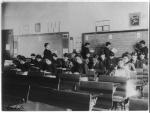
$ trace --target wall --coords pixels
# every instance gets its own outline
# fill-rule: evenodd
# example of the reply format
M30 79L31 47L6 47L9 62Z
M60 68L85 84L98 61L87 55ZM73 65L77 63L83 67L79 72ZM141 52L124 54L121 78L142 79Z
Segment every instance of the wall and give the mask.
M74 44L75 48L79 48L81 43L81 33L87 32L91 32L95 31L95 21L99 20L103 20L107 19L111 20L111 26L110 30L122 30L137 29L148 28L148 3L140 2L109 2L89 3L79 2L81 3L67 2L69 3L63 2L64 3L58 2L60 3L7 3L5 6L3 16L4 20L2 26L3 29L13 29L15 35L20 34L26 33L27 34L31 34L35 33L34 30L34 24L38 22L40 22L42 26L42 33L47 32L53 32L53 28L52 30L50 26L54 26L55 23L61 22L60 29L61 32L66 32L66 31L70 33L70 36L75 38ZM137 27L130 27L129 24L129 13L133 13L134 12L140 12L141 14L141 25ZM54 32L58 32L58 27L55 27ZM49 25L49 30L48 28Z

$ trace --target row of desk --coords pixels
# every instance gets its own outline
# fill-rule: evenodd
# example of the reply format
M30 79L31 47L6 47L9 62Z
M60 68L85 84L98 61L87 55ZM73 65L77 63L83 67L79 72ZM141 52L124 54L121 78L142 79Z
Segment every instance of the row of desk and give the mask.
M41 102L54 105L53 104L73 109L74 110L92 110L94 105L108 109L112 108L112 99L113 93L118 85L120 84L124 84L127 80L128 79L118 77L100 76L99 79L95 79L95 74L91 72L87 75L76 74L72 74L66 73L65 69L63 69L59 68L57 72L58 72L56 76L48 72L23 72L16 70L12 70L5 75L3 77L3 94L11 94L18 97L23 98L27 101L29 101L28 100ZM68 87L64 87L66 83Z

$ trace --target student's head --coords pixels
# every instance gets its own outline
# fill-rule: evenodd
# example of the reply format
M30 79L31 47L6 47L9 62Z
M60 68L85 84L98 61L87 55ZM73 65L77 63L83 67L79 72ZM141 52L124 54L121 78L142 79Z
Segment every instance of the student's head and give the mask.
M54 53L53 54L53 59L56 60L57 60L58 56Z
M51 65L52 63L50 59L46 58L45 61L47 65Z
M44 45L45 49L50 49L50 44L49 43L45 43Z
M130 62L129 61L129 59L128 55L125 55L121 58L123 58L123 62L126 63Z
M86 42L84 46L88 48L90 47L90 43Z
M38 62L42 61L42 59L41 55L37 55L36 58L36 59Z
M17 55L17 60L21 60L20 59L22 56L21 55Z
M135 61L137 60L137 54L138 53L134 52L132 53L131 54L131 59Z
M145 42L146 41L142 40L139 42L142 48L143 47L145 46Z
M36 56L33 52L31 55L31 59L35 59Z
M82 64L82 60L80 55L76 55L76 62L80 64Z
M145 59L145 54L141 53L140 56L140 58L141 60Z
M109 48L111 47L111 43L110 42L106 42L105 45L108 49Z
M118 68L123 68L124 67L124 63L123 59L119 59L118 62Z
M100 55L101 60L105 60L105 58L106 58L104 53L102 52Z
M65 52L63 56L65 57L63 57L66 62L68 59L68 54L66 53Z
M20 59L20 63L23 64L26 62L26 58L23 56L21 56Z

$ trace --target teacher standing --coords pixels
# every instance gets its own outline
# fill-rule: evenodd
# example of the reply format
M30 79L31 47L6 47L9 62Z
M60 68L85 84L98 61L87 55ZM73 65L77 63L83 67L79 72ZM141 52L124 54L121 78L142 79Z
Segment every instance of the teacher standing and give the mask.
M46 59L52 60L52 52L50 50L50 44L49 43L45 43L44 46L45 47L44 54L43 58Z

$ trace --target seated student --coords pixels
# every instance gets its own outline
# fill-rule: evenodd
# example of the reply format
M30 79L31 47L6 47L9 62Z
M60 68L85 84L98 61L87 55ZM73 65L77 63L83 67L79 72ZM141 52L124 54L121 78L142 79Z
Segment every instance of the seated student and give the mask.
M75 60L76 53L72 52L74 53L71 53L71 56L70 61L72 62L76 61Z
M107 63L106 58L104 53L103 52L100 54L99 65L99 74L101 75L105 75L107 72L106 67Z
M106 42L105 44L104 53L106 58L109 59L110 57L111 52L112 54L111 47L111 43L110 42Z
M53 55L52 62L52 68L55 74L57 70L57 68L58 68L62 66L62 64L60 60L58 60L58 56L54 53L51 55Z
M35 58L37 56L33 53L32 52L31 57L30 65L35 65L36 61Z
M128 79L130 78L130 72L125 68L124 67L124 60L123 59L119 59L117 67L114 71L114 76L119 77L123 77L124 79L124 77ZM126 86L125 85L126 93L126 97L135 96L139 93L137 92L136 89L134 82L132 80L128 80Z
M133 71L135 72L136 70L134 64L131 62L130 61L128 55L124 55L123 58L124 63L124 67L128 70Z
M119 59L118 64L117 62L117 67L114 72L115 72L114 75L114 76L123 77L130 78L130 74L128 70L125 68L124 67L124 60L123 59Z
M16 59L13 60L13 65L17 68L18 68L20 64L20 60L22 56L21 55L17 55Z
M90 54L88 53L87 52L86 59L83 59L83 62L84 70L83 74L87 74L89 69L90 61Z
M35 67L39 67L37 68L42 69L43 63L41 55L37 55L35 58L36 62L35 63Z
M146 60L148 57L148 48L145 44L147 43L143 40L142 40L138 43L140 43L140 50L139 48L140 53L146 54L145 55Z
M96 55L94 55L92 61L93 59L93 62L91 66L91 69L100 69L100 66L98 58Z
M110 55L110 59L107 59L106 63L107 61L107 63L106 67L108 71L107 73L108 75L114 70L117 65L117 60L114 56L114 53L111 53Z
M131 55L131 60L130 61L133 65L134 63L135 68L138 68L139 67L138 64L139 66L138 62L139 60L137 58L137 53L136 52L132 52Z
M80 55L76 55L75 59L76 57L76 61L74 63L72 68L71 69L72 72L75 73L83 73L84 69L83 62Z
M68 58L68 54L66 53L65 52L62 62L62 68L69 68L69 64L70 62Z
M45 60L44 58L43 68L41 68L45 71L54 73L55 70L53 70L52 63L50 59L46 58Z
M28 70L30 66L28 65L30 64L26 62L26 58L23 56L21 56L20 59L20 66L19 64L17 68L21 69L21 71L28 71Z
M145 54L143 53L142 53L138 56L140 57L137 63L138 65L137 69L138 68L146 68L148 64L148 60L145 58Z

